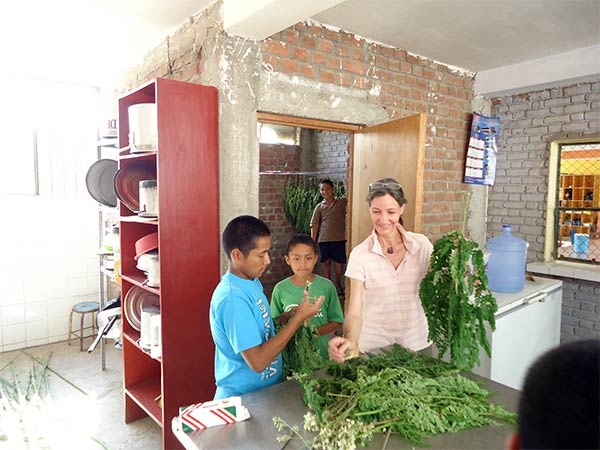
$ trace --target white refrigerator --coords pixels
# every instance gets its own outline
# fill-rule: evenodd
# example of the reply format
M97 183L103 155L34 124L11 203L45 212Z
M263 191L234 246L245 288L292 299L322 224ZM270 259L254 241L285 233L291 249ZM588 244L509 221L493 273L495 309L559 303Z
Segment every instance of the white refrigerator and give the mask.
M561 312L562 300L562 281L538 277L533 281L526 280L524 289L517 293L508 294L492 292L498 304L498 310L496 314L496 329L493 333L488 329L488 336L492 351L491 358L481 349L480 354L480 365L471 370L475 373L516 389L521 390L525 375L530 365L544 352L560 343Z

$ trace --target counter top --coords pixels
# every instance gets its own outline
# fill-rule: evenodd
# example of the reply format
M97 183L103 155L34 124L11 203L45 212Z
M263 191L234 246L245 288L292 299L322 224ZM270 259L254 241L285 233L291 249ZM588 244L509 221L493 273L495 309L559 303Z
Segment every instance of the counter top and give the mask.
M302 390L296 381L286 381L274 386L242 396L242 403L250 412L251 418L243 422L209 428L205 430L185 434L179 427L178 418L173 419L172 425L174 433L187 450L213 449L250 450L280 449L284 447L276 439L280 435L273 423L273 417L277 416L291 425L296 425L303 432L303 416L307 410L302 398ZM456 433L445 433L424 440L429 449L504 449L506 439L513 432L512 425L502 423L496 426L489 426L461 431ZM516 412L520 392L471 373L463 373L463 375L478 382L492 394L489 400L502 405L512 412ZM386 446L385 435L376 434L367 448L372 449L392 449L397 450L417 448L410 442L397 435L390 436ZM296 450L304 448L299 439L293 439L285 446L285 450Z
M524 288L520 292L514 293L500 293L492 291L492 294L496 300L498 307L497 315L503 313L528 301L528 300L541 294L546 294L555 290L562 286L562 281L560 280L545 278L536 276L534 279L536 281L526 280Z

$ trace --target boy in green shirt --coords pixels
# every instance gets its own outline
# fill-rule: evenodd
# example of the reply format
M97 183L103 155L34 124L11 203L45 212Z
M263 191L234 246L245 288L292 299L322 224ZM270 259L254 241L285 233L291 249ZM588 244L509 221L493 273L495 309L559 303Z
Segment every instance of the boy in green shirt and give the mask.
M310 299L324 295L325 300L318 313L311 318L311 323L315 326L320 337L317 348L325 360L329 359L328 348L329 335L340 329L343 322L343 315L336 288L332 281L314 273L314 268L318 261L318 245L311 237L305 234L299 234L292 237L288 242L285 256L285 260L293 272L293 275L277 283L273 291L270 306L274 321L284 324L294 315L298 306L302 300L304 292L308 287Z

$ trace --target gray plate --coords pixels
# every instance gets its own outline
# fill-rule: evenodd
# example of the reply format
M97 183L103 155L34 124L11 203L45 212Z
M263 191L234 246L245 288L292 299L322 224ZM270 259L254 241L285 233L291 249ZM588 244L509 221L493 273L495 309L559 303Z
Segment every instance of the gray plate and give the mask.
M104 205L111 207L117 207L117 198L114 186L114 176L117 171L118 167L117 161L110 159L100 159L92 164L88 170L86 177L86 185L89 193L95 200Z

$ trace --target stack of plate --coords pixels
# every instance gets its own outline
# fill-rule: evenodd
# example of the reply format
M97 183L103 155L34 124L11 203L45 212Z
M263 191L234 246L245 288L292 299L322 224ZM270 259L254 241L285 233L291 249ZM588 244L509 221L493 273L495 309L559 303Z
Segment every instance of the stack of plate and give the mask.
M114 188L116 195L123 204L134 213L138 213L140 208L139 187L139 182L143 180L152 180L157 178L156 173L156 169L154 165L145 161L139 161L134 163L130 163L120 168L114 175Z
M160 301L158 296L136 286L132 286L125 296L123 309L127 320L134 329L141 332L141 316L143 308L153 306L160 307Z

